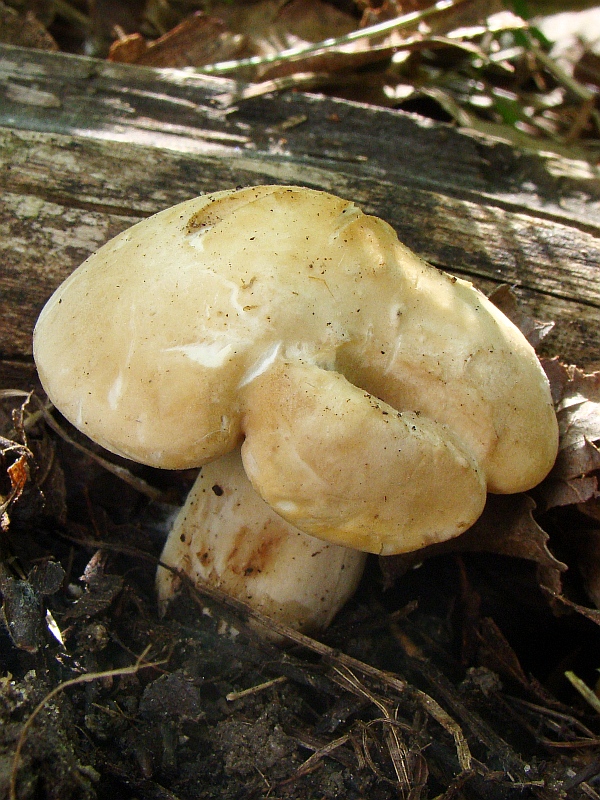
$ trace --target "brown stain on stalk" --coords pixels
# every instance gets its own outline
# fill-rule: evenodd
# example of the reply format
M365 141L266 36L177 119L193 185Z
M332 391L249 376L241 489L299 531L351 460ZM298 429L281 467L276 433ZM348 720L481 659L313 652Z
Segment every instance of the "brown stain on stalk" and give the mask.
M260 534L254 531L249 530L247 526L241 526L235 537L234 543L227 561L227 568L235 575L246 578L259 574L269 569L271 564L276 560L280 544L284 537L271 522L267 522Z

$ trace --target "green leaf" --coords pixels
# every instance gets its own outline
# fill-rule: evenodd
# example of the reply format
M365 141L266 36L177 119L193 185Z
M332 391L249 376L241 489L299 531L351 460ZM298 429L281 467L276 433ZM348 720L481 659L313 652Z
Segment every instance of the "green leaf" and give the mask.
M530 13L528 4L528 0L512 0L512 4L514 13L526 20L530 18L531 14Z

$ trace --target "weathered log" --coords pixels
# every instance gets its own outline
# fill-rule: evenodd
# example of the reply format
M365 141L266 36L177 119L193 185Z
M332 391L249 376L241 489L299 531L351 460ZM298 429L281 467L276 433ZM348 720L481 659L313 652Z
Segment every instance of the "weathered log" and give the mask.
M261 97L226 106L239 88L232 80L209 78L191 72L155 70L4 46L0 52L0 387L36 385L31 356L31 330L46 297L87 255L112 236L146 215L202 192L252 183L299 183L349 197L392 224L403 241L435 265L471 279L484 290L509 282L534 315L557 322L553 333L545 340L544 351L590 370L600 368L600 240L600 183L597 168L582 157L568 159L555 153L523 153L502 142L484 140L464 131L395 111L306 94Z

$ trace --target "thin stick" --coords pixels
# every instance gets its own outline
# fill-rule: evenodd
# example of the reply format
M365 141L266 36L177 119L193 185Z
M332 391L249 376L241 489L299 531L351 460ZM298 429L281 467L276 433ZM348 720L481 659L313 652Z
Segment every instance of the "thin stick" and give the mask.
M137 491L143 494L154 501L165 501L166 498L163 492L147 483L145 480L135 475L129 470L102 457L78 442L70 436L59 424L54 418L46 407L42 406L41 410L43 418L48 426L53 431L72 447L88 456L92 460L111 473L131 486Z
M174 568L170 568L190 590L192 599L200 605L202 602L201 597L207 597L231 610L238 615L255 621L267 630L319 655L340 673L339 664L354 672L358 672L383 684L401 694L410 694L433 719L439 724L453 737L461 770L469 770L471 766L471 753L462 729L434 699L424 692L413 687L393 673L385 672L367 663L363 662L261 614L244 603L216 588L205 583L194 584L186 574Z
M288 680L286 676L279 676L279 677L241 691L228 693L226 696L226 701L233 701L252 695L256 694L266 689L279 684L284 683Z

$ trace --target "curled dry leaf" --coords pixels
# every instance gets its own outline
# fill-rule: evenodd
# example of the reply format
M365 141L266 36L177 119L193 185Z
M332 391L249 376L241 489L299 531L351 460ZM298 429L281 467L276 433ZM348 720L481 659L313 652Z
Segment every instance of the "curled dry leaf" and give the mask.
M593 517L598 486L596 473L600 467L600 373L587 374L575 366L567 366L557 358L541 360L550 382L551 390L560 428L559 452L554 468L548 477L535 492L536 501L545 511L555 507L586 504L584 511ZM509 286L503 284L490 295L490 299L521 331L535 348L552 329L555 323L536 320L521 306Z
M7 531L15 514L22 521L33 517L41 513L62 522L66 516L66 494L63 470L55 454L55 443L35 425L39 415L30 408L41 402L35 395L17 390L4 390L0 396L7 404L0 409L0 529ZM21 404L12 410L8 407L15 398L24 400Z
M146 66L181 68L191 66L196 67L231 58L238 53L242 37L227 32L223 23L218 19L199 13L186 18L182 22L155 41L149 43L140 33L134 33L120 38L113 42L108 55L108 61L127 63L134 63Z
M5 472L0 477L0 529L7 531L10 524L9 510L21 497L29 480L30 474L30 462L33 458L31 451L25 446L12 440L0 436L0 471Z
M483 552L522 558L534 562L540 567L558 576L566 569L566 565L556 559L547 547L549 536L534 519L535 502L527 494L509 495L490 495L483 513L477 522L467 531L455 539L411 553L381 558L380 561L384 575L388 584L407 571L431 556L453 552Z
M101 551L97 551L87 564L82 579L86 586L85 592L64 615L64 619L76 619L84 617L92 617L106 610L121 591L124 583L123 575L105 573L106 556Z
M576 367L563 365L557 358L542 362L549 377L560 429L559 452L555 466L548 477L539 488L536 495L546 510L554 507L585 504L592 515L597 507L598 491L597 472L600 466L600 373L586 374Z
M555 467L537 491L541 503L548 509L571 506L580 515L563 535L566 545L573 553L587 594L596 607L600 609L600 509L598 483L600 468L600 373L587 374L576 367L563 364L556 358L543 363L550 380L560 428L560 447ZM546 576L544 588L559 605L572 607L600 625L600 614L594 610L582 608L563 596L559 578Z

